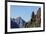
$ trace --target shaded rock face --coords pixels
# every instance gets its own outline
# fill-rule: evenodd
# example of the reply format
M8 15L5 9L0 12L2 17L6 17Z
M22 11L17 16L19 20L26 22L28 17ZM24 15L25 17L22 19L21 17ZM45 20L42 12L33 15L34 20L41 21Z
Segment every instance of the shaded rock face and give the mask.
M19 28L19 26L16 22L11 20L11 28Z
M14 19L11 18L11 28L21 28L25 27L25 21L20 17L15 18L17 19L12 18Z

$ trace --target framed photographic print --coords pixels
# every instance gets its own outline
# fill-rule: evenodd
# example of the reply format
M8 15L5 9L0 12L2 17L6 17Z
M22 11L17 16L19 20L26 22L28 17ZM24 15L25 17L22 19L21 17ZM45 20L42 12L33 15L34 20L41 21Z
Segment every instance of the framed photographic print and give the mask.
M38 32L46 30L45 29L45 3L43 2L34 2L22 1L17 1L13 0L15 1L7 0L9 1L5 1L5 32L10 33L18 33L31 32Z

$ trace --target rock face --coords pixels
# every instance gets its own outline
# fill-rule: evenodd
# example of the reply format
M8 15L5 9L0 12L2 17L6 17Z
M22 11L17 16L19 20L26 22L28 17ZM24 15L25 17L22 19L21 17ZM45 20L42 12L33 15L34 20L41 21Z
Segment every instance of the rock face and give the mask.
M14 19L11 19L11 28L19 28L19 26L15 21Z
M28 23L26 27L28 28L31 27L40 27L41 25L41 8L39 8L36 14L34 14L30 21Z
M36 15L36 26L39 27L41 26L41 8L39 8Z
M25 26L25 21L20 17L15 18L17 19L11 18L11 28L24 28Z

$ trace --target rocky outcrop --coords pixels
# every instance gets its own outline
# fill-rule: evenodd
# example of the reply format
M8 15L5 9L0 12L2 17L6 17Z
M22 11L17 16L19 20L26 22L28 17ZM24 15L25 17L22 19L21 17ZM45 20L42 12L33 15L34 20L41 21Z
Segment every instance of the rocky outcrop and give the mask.
M11 28L24 28L25 26L25 22L21 17L17 17L15 20L15 18L11 18Z
M41 25L41 8L39 8L36 14L32 13L33 15L31 19L26 26L27 28L32 27L40 27Z

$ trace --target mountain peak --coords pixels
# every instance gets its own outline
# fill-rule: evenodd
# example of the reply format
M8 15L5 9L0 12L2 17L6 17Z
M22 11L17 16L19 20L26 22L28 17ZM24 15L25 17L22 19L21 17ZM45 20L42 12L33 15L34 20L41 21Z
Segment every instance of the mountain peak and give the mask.
M17 17L16 19L23 19L21 17Z
M27 23L20 17L18 17L14 20L12 20L13 22L18 24L20 28L26 26L23 24Z

